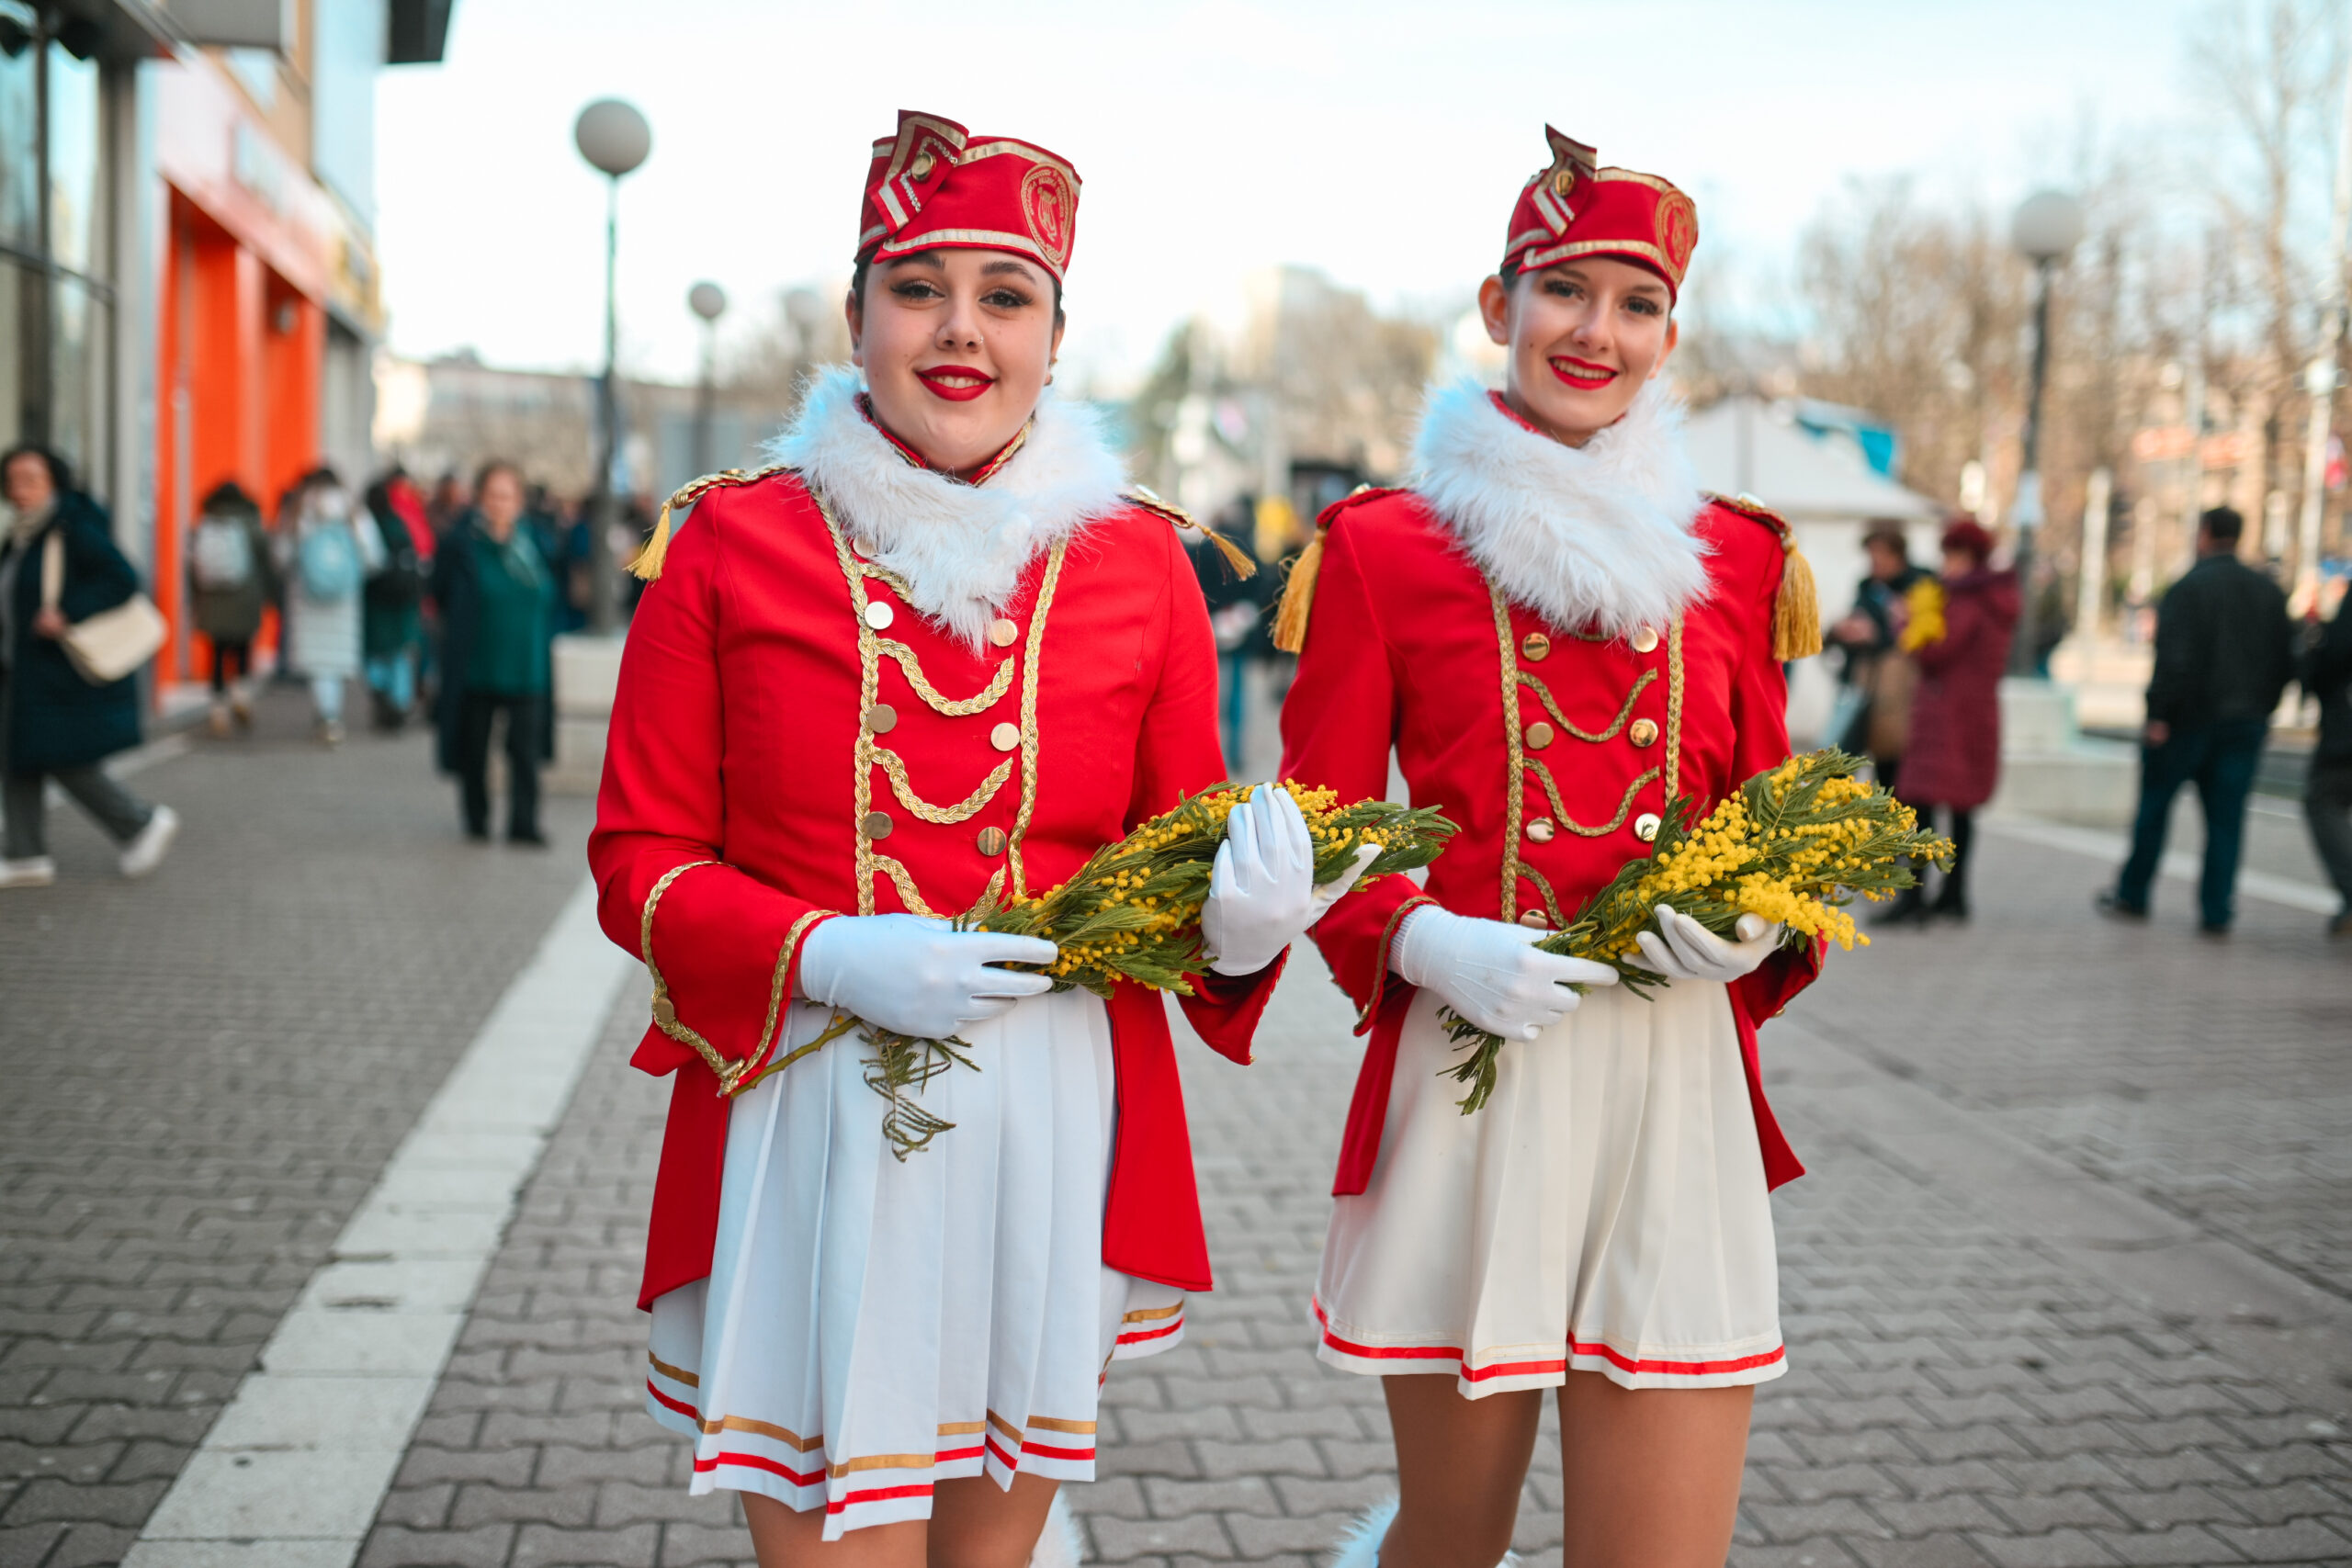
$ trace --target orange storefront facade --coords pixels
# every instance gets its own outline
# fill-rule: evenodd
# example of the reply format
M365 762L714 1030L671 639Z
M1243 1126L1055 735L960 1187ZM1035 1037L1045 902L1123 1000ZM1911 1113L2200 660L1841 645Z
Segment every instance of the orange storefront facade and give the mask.
M238 481L272 515L278 497L329 455L321 423L327 405L331 316L365 344L381 321L366 238L332 196L284 152L226 75L202 59L153 69L154 155L165 202L156 260L153 462L156 529L152 564L155 595L175 632L157 665L158 689L206 673L209 652L186 625L183 546L205 494L223 479Z

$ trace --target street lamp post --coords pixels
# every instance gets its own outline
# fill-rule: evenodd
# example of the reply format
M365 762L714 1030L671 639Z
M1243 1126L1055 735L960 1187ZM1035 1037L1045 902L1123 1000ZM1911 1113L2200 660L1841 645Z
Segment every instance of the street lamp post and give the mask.
M650 126L634 107L618 99L601 99L585 106L574 124L575 143L583 159L608 177L604 368L599 384L599 464L589 542L589 628L598 633L613 629L616 598L611 536L618 515L615 482L618 446L616 375L616 295L617 195L620 179L641 164L650 151Z
M2012 243L2035 266L2035 290L2029 399L2022 440L2021 467L2014 512L2018 536L2016 567L2023 604L2010 657L2010 674L2030 676L2036 671L2037 598L2032 580L2035 547L2043 512L2039 460L2049 347L2049 312L2052 273L2081 240L2085 225L2081 203L2065 193L2047 189L2029 197L2017 209L2012 220Z
M716 354L716 327L729 302L723 289L715 282L704 281L694 284L688 292L688 305L704 324L704 345L693 440L693 471L697 475L708 474L715 468L712 435L715 398Z

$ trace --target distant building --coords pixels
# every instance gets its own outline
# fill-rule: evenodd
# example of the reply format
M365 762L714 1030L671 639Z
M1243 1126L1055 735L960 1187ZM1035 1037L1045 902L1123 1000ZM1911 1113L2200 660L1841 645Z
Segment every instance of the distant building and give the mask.
M0 0L0 440L40 439L61 449L115 514L118 541L145 571L173 631L155 670L159 686L193 675L203 655L183 621L181 546L203 493L232 478L269 505L299 475L327 460L357 480L370 462L371 357L384 326L374 242L375 73L387 65L439 61L452 0Z

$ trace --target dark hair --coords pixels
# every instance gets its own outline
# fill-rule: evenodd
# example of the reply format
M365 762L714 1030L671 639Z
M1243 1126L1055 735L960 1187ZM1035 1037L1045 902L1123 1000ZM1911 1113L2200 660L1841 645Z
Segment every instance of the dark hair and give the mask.
M224 479L206 493L199 510L207 513L238 511L259 512L258 503L235 479Z
M0 457L0 474L21 457L30 456L39 457L46 468L53 489L62 496L74 489L74 476L68 462L52 449L38 442L23 442L10 448Z
M1948 553L1964 553L1973 557L1980 567L1990 561L1995 546L1993 536L1973 519L1963 515L1951 520L1942 532L1940 542L1941 548Z
M1882 545L1892 550L1898 560L1908 561L1907 532L1900 520L1871 519L1866 523L1862 539L1863 546Z
M849 290L850 296L863 308L865 287L872 265L871 256L859 258L855 263ZM1066 323L1066 316L1063 304L1063 288L1061 279L1048 272L1053 289L1055 323L1058 328Z
M2199 515L2199 531L2218 544L2236 545L2242 537L2245 520L2235 509L2225 505L2208 509Z
M478 502L484 488L492 478L502 472L514 478L519 491L526 488L519 467L512 461L500 457L492 457L483 462L477 470L472 488L473 496Z

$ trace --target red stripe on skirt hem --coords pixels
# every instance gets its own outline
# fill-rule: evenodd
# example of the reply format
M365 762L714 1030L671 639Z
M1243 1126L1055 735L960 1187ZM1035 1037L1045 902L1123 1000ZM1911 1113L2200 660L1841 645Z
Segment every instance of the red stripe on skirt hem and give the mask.
M1463 1377L1474 1382L1501 1376L1543 1375L1568 1371L1566 1359L1501 1363L1474 1370L1459 1347L1371 1347L1342 1339L1333 1332L1318 1299L1313 1303L1323 1343L1346 1355L1372 1359L1451 1359L1456 1363ZM1707 1361L1679 1361L1627 1357L1603 1342L1570 1342L1568 1348L1576 1356L1599 1356L1626 1373L1691 1376L1720 1375L1779 1363L1785 1358L1785 1347L1746 1357Z

